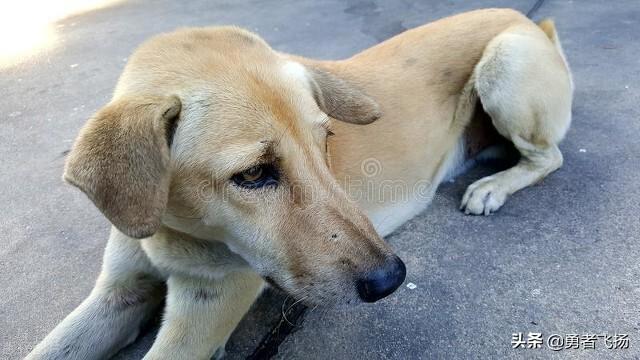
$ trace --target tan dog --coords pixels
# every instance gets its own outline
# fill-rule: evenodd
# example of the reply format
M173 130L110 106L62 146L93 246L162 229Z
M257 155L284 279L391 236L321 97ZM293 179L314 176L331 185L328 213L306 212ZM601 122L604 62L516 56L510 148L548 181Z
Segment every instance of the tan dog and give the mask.
M460 170L470 143L463 133L475 124L474 110L479 100L498 132L516 146L522 158L516 166L473 183L461 201L465 213L487 215L501 207L507 196L539 180L563 164L557 145L569 128L573 83L552 22L536 25L516 11L491 9L465 13L410 30L343 61L315 61L273 51L258 35L233 27L185 29L151 38L134 53L121 76L112 101L87 122L67 160L64 179L83 190L114 225L106 249L102 272L91 295L34 349L28 359L88 359L109 357L136 338L141 326L161 304L165 282L168 288L162 327L146 359L204 359L223 352L228 337L263 288L263 278L310 304L373 302L393 292L404 281L405 267L381 237L425 208L440 181Z

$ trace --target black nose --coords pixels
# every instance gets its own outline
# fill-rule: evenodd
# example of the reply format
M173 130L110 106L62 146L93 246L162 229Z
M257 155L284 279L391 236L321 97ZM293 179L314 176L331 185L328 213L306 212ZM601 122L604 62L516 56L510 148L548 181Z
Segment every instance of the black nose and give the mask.
M404 281L406 274L406 267L400 258L396 256L386 261L384 265L372 271L365 273L364 276L357 281L357 288L360 298L365 302L375 302L393 293Z

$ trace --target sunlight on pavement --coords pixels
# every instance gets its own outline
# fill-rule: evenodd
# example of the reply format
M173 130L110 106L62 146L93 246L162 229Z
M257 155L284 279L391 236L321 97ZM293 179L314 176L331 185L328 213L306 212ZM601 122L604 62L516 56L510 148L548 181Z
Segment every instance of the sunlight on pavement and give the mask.
M10 1L0 3L0 70L26 61L34 56L54 47L58 39L56 22L70 16L112 5L123 0L30 0Z

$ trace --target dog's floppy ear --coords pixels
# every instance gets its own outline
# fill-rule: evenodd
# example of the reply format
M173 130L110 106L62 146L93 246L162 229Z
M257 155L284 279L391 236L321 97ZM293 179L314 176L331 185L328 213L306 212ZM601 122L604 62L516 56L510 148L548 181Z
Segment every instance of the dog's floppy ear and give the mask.
M378 104L370 97L347 82L324 70L314 67L307 67L311 78L311 85L314 97L320 109L328 115L335 119L354 124L368 124L376 120L382 115Z
M169 186L169 148L181 107L181 101L175 96L166 97L156 96L138 96L124 98L113 101L95 114L82 129L66 161L64 179L82 190L111 222L114 226L127 235L136 238L143 238L153 235L160 226L161 217L167 205Z

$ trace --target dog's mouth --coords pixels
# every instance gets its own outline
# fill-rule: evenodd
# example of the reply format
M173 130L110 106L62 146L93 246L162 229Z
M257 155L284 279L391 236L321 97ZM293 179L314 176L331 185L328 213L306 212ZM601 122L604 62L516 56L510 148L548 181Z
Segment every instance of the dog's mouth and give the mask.
M294 303L300 306L310 306L329 305L337 301L339 299L326 299L325 297L318 294L312 296L312 286L307 285L299 289L287 289L274 280L274 278L270 276L264 276L263 278L270 286L286 295L286 302ZM337 293L331 293L334 298Z

